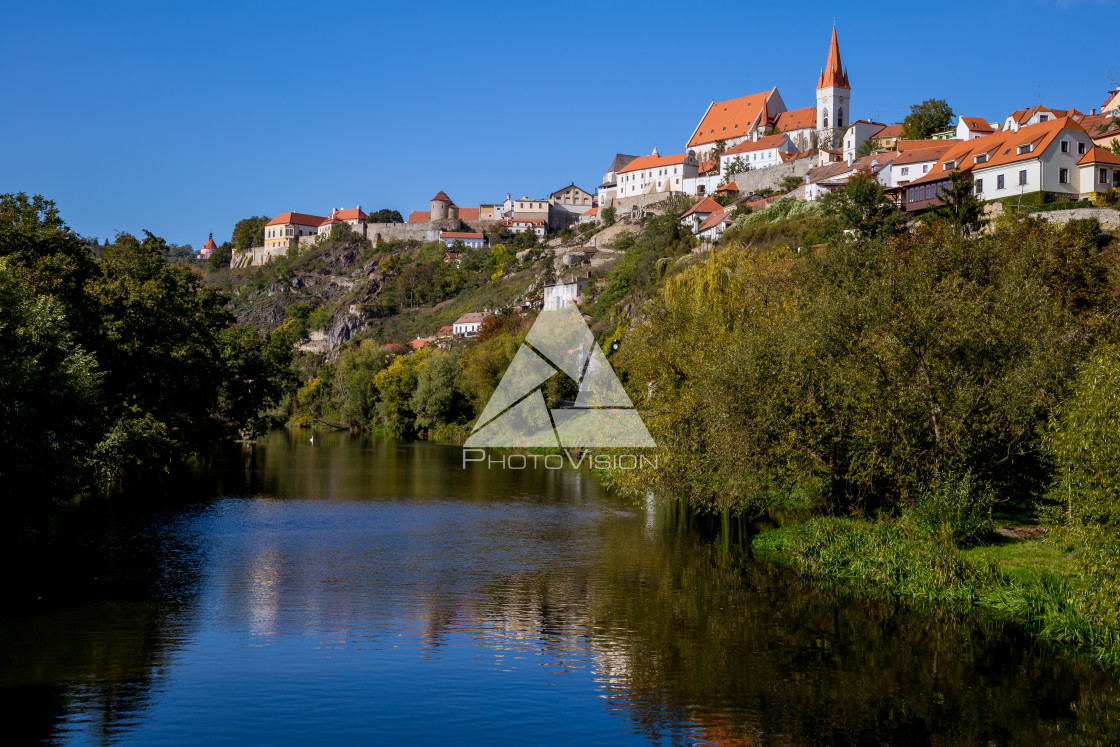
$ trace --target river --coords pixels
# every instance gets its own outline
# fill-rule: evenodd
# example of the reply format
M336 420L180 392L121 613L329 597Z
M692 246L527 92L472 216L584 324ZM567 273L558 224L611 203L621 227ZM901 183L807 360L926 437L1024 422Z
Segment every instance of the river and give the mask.
M988 619L823 591L780 567L755 561L743 547L738 523L700 521L671 506L634 504L609 494L587 471L463 468L458 448L329 433L273 432L250 451L233 450L179 489L192 499L169 504L135 498L86 511L51 554L67 585L41 570L39 605L0 613L0 676L7 733L22 743L178 745L491 744L781 744L1114 744L1120 721L1117 681Z

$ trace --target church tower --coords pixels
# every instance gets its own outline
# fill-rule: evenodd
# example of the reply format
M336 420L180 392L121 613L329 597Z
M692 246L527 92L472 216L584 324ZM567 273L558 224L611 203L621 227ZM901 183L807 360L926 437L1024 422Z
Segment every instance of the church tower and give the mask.
M847 74L842 65L836 30L834 26L826 65L819 77L816 92L817 128L819 147L830 149L838 146L842 140L844 129L850 121L850 87Z

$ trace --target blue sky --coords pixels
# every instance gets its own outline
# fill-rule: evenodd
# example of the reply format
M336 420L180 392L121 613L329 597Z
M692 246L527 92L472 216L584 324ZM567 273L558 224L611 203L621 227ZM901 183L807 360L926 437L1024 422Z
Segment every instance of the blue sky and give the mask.
M211 229L220 242L240 217L294 210L324 215L331 207L426 209L429 198L442 188L462 207L503 200L504 194L542 196L573 181L592 191L615 153L679 152L710 102L778 87L789 109L812 105L817 72L823 66L835 13L843 59L852 82L852 117L898 122L917 100L945 97L957 113L994 119L1039 101L1056 108L1098 108L1120 67L1111 39L1120 16L1115 1L975 2L929 4L743 3L703 6L674 2L549 4L404 2L386 3L4 3L0 88L6 112L0 119L0 192L24 191L54 198L68 223L81 234L102 237L148 229L174 242L201 246Z

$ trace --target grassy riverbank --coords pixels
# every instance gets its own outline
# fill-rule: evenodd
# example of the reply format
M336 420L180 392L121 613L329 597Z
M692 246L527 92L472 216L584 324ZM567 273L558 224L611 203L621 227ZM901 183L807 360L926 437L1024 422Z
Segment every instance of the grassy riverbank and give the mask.
M1120 631L1092 621L1082 608L1088 591L1076 571L1070 547L1059 534L1029 540L992 534L988 541L966 548L958 547L949 533L931 533L905 520L872 521L842 517L823 517L766 531L753 539L753 549L759 557L788 565L805 575L863 593L886 593L914 601L970 609L982 609L1018 625L1037 639L1053 642L1087 655L1111 670L1120 670Z

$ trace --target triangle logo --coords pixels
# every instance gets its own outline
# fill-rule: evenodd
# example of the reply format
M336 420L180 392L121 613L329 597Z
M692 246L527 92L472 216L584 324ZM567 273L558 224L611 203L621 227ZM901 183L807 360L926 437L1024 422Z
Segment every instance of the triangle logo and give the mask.
M465 442L464 447L556 447L643 448L656 446L636 409L576 307L544 310L540 313ZM541 386L559 371L578 383L578 394L572 407L551 408L547 406Z

